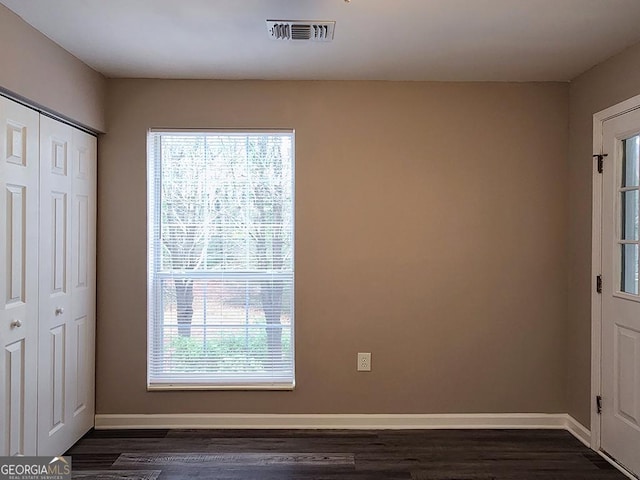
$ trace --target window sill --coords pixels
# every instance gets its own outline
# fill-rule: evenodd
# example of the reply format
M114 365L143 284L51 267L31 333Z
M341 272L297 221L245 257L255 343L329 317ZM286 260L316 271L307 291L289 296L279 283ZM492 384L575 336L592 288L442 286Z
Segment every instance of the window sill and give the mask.
M232 385L193 384L185 384L177 383L173 384L169 383L157 384L147 384L147 391L233 391L291 391L295 389L295 383L277 384L254 384Z

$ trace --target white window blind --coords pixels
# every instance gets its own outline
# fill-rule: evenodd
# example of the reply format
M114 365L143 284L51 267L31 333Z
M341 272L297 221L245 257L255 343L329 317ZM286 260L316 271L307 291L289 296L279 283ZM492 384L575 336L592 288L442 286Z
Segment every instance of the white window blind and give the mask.
M293 186L294 132L159 131L151 130L148 139L148 321L148 388L292 388L294 384L294 285Z

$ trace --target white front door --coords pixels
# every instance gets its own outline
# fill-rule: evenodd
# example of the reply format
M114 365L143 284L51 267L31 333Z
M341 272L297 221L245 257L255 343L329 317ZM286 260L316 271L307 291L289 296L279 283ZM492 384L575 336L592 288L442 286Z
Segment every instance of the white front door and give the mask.
M39 117L38 113L0 96L0 316L0 395L0 456L11 455L36 455L37 380L38 326L38 172L39 159L38 130Z
M601 369L602 387L601 448L620 463L636 474L640 474L640 303L639 280L640 261L639 248L640 174L640 110L635 110L605 121L602 128L604 161L602 191L602 318Z

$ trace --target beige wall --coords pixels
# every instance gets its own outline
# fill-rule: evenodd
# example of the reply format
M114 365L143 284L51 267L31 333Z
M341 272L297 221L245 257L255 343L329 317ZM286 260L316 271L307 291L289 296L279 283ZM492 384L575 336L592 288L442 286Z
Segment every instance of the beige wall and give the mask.
M586 426L590 425L590 394L591 316L590 301L593 282L591 275L591 206L593 159L592 142L593 114L640 93L640 43L579 76L570 84L570 137L568 186L569 197L568 290L568 305L567 386L568 412Z
M0 83L0 88L5 89L51 111L97 131L104 131L104 96L106 88L106 79L33 28L4 6L0 4Z
M462 84L362 82L247 82L143 80L110 80L107 90L107 134L100 141L99 200L97 411L101 413L175 413L179 412L328 413L566 412L566 295L568 84ZM291 127L296 129L296 338L297 388L291 392L145 392L146 299L146 197L145 140L148 127ZM355 364L357 351L373 352L373 372L356 373Z
M591 136L592 114L640 92L640 43L576 78L570 85L569 166L564 159L567 142L567 86L560 84L473 84L318 82L109 81L109 114L104 112L105 79L0 4L0 64L12 67L0 69L0 87L97 131L113 130L100 145L98 410L102 413L179 412L567 412L589 426L590 374ZM150 126L293 127L297 132L297 356L298 388L293 392L147 393L144 388L145 345L145 131ZM373 351L373 373L354 373L355 352Z

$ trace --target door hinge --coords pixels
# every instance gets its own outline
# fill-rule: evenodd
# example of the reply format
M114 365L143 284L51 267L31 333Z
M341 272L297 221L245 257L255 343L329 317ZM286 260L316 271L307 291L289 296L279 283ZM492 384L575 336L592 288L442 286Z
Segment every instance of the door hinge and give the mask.
M600 395L596 396L596 400L597 414L601 414L602 412L602 397L603 396Z
M599 274L596 278L596 289L597 293L602 293L602 287L603 289L602 280L602 276L600 275Z
M607 154L594 154L593 157L597 159L597 167L598 173L602 173L603 171L604 156L605 157L607 157Z

